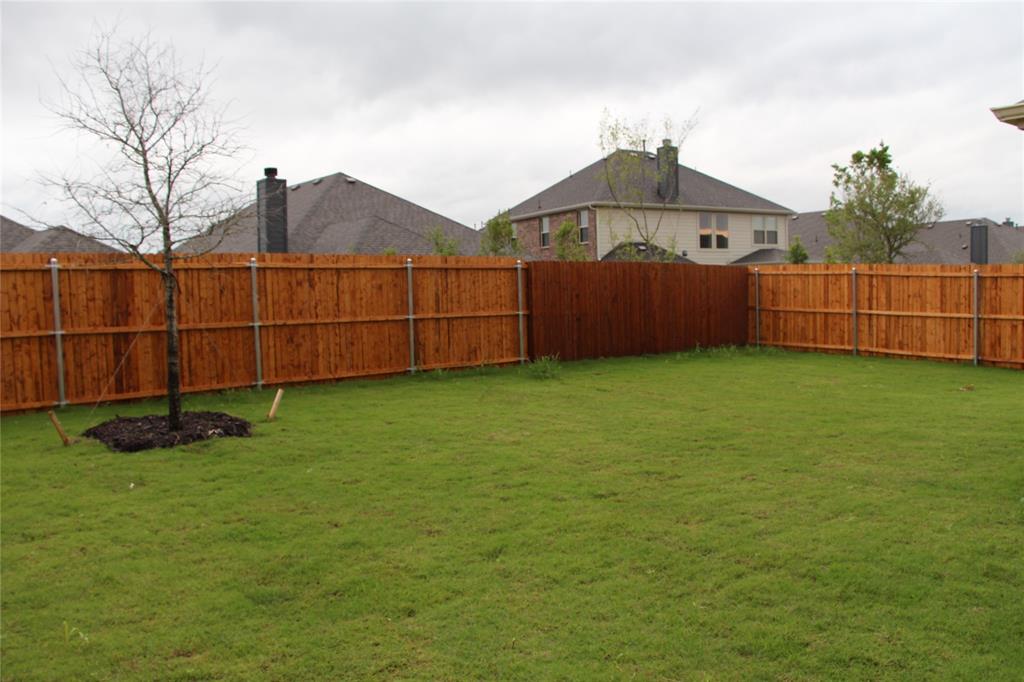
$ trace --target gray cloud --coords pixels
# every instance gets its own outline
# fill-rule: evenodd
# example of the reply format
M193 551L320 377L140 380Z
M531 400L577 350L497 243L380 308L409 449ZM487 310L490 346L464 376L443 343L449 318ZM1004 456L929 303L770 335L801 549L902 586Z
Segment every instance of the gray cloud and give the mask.
M597 158L596 125L603 106L626 115L669 113L679 121L701 106L701 123L682 149L683 162L798 210L823 208L828 199L831 164L884 139L893 146L897 164L917 179L932 182L951 216L1024 217L1024 135L996 121L988 108L1024 98L1024 9L1018 4L628 4L296 4L246 3L129 5L2 4L3 72L3 209L37 211L45 196L29 181L34 172L73 164L75 151L37 102L54 84L49 61L63 65L70 50L85 43L93 21L121 20L126 33L149 27L191 59L202 55L219 66L215 93L246 120L253 153L243 171L255 179L263 165L278 165L289 179L300 180L341 170L464 222L477 223Z

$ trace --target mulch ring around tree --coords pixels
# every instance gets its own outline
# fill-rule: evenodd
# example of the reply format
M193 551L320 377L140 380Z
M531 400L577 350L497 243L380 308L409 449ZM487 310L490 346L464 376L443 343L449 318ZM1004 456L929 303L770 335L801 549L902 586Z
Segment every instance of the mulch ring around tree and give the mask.
M99 440L113 450L123 452L135 452L148 449L173 447L211 438L228 437L247 437L251 435L251 425L248 421L220 412L185 412L182 416L182 430L175 432L169 431L167 415L152 415L141 417L118 417L84 431L84 436Z

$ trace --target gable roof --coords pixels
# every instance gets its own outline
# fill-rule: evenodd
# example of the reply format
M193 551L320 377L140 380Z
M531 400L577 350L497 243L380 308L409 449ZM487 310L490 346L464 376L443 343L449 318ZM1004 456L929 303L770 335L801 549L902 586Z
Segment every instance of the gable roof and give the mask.
M613 262L638 260L643 261L668 262L686 264L696 264L696 262L680 254L673 254L671 258L666 258L669 254L668 250L656 244L649 244L639 241L625 242L619 244L599 260L603 262Z
M118 251L107 244L63 226L54 227L43 230L34 230L0 215L0 251L10 253L56 253L67 252L90 253L113 253Z
M576 206L597 203L612 205L615 201L605 175L606 158L602 158L510 209L511 219ZM678 168L678 198L663 205L675 207L705 207L786 213L793 213L790 209L680 164ZM641 155L644 164L648 165L649 177L656 177L657 159L653 153L625 150L618 150L613 154L630 154ZM654 208L664 203L657 193L656 182L651 182L645 193L644 202Z
M918 231L918 241L910 245L900 262L924 264L961 264L970 262L970 224L980 222L988 225L988 250L990 263L1010 263L1018 252L1024 251L1024 229L1003 225L986 218L942 221ZM808 253L810 262L822 262L825 258L825 249L831 242L822 210L800 214L790 222L790 239L799 236Z
M788 251L777 248L763 248L751 252L731 262L730 264L737 265L779 264L788 262Z
M35 233L35 231L19 223L4 216L0 215L0 252L10 252L20 243Z
M287 195L288 241L289 253L379 253L391 249L400 254L430 254L433 248L428 235L439 226L446 236L455 240L463 255L475 255L479 249L479 233L469 227L342 173L288 185ZM228 222L228 232L213 252L257 252L257 221L254 203ZM190 250L204 249L211 238L196 239Z

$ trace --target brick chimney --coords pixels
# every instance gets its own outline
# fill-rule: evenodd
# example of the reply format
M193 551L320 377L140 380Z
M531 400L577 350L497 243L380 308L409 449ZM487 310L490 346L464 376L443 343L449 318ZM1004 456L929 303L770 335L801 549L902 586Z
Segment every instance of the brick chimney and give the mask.
M972 263L977 264L988 264L988 224L981 222L970 224L971 235L970 238L970 258Z
M288 252L287 225L287 180L277 178L277 168L268 167L264 169L265 177L257 182L258 252L283 253Z
M671 202L676 200L679 192L678 177L678 148L672 145L670 139L663 139L663 145L657 149L658 195L665 202Z

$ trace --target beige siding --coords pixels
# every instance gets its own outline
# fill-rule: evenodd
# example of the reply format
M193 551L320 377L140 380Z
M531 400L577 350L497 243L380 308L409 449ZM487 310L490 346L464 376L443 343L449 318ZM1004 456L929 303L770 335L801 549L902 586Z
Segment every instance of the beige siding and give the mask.
M651 233L658 227L654 242L666 248L674 246L676 253L685 251L688 258L701 264L726 264L762 248L788 249L789 216L777 216L779 239L778 245L754 245L753 239L751 214L726 212L729 216L729 249L700 249L698 235L699 211L668 211L648 210L646 214L646 224ZM644 226L642 212L610 208L600 208L597 212L597 258L602 258L618 243L629 239L640 240L635 223L629 216L633 215Z

